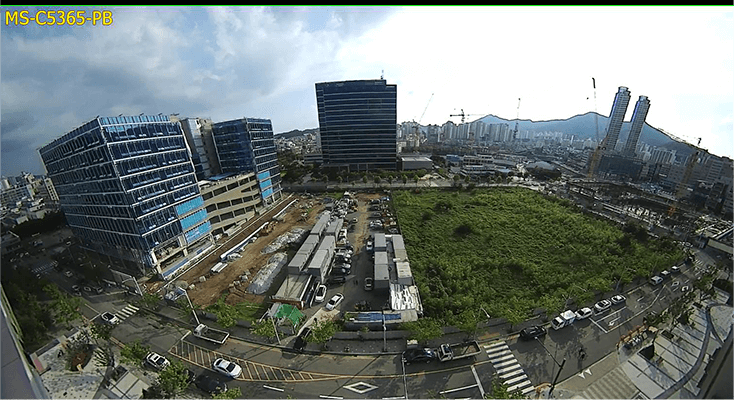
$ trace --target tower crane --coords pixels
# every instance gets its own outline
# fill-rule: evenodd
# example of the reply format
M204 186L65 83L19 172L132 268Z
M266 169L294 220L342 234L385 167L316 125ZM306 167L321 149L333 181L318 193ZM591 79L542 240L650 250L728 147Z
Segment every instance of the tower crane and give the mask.
M594 91L595 114L595 118L596 132L595 137L597 144L597 146L592 155L592 158L590 162L588 173L588 177L593 177L600 160L601 156L607 145L607 137L606 135L600 143L599 139L598 118L598 114L596 104L596 91L595 80L592 76L592 83Z
M461 122L462 124L465 123L465 118L469 116L477 116L482 114L465 114L463 109L461 109L461 113L459 114L451 114L450 117L459 116L461 117Z
M434 93L432 93L430 98L419 119L414 125L414 133L418 138L419 131L419 127L422 120L433 97Z
M513 133L513 140L516 140L517 138L518 129L519 117L520 102L521 100L522 99L518 98L517 112L516 121Z

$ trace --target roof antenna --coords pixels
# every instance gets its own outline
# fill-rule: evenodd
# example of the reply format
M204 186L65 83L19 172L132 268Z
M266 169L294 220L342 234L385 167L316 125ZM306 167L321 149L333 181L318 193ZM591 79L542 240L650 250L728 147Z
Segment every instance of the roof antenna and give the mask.
M383 80L384 80L384 70L381 70L381 75L380 79Z

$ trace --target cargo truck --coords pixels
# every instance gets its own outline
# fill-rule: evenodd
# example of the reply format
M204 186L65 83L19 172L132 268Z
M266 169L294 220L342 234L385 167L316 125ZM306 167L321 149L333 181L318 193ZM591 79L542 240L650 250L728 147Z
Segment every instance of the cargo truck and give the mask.
M566 310L557 317L552 320L551 324L554 329L557 330L570 325L574 323L577 315L571 310Z
M467 341L467 342L451 344L444 344L440 345L436 352L440 361L443 362L473 357L481 353L481 348L477 341Z
M204 324L199 324L194 330L193 332L196 337L219 344L223 344L229 336L229 332L212 328Z

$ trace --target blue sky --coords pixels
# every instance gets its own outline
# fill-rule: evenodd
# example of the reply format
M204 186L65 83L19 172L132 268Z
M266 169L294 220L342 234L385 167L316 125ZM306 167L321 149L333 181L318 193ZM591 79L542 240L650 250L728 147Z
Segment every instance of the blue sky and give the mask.
M37 148L99 115L178 113L183 116L206 117L219 121L243 117L271 118L275 132L318 127L314 83L323 81L380 78L398 86L398 122L419 120L425 109L422 124L443 124L462 109L474 119L490 113L509 120L515 118L520 97L519 118L537 120L563 119L593 110L608 116L618 86L628 86L634 103L641 94L652 101L647 123L693 143L700 137L702 146L717 155L734 157L734 20L732 7L239 7L231 8L215 7L84 7L88 14L95 10L112 10L112 26L7 26L0 27L0 158L2 175L15 175L23 171L43 173ZM592 77L596 79L596 105L593 99ZM2 7L3 14L22 8Z

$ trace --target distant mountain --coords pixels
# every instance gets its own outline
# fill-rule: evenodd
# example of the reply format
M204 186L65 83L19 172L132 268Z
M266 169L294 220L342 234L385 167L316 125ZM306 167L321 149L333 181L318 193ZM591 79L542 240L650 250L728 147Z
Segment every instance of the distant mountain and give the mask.
M537 121L519 119L518 131L543 132L561 132L571 134L581 139L596 138L598 125L598 139L605 137L609 118L594 112L590 112L585 114L579 115L563 120ZM645 123L639 141L652 146L665 148L669 150L676 150L676 154L686 156L693 151L689 146L673 139L661 131ZM489 115L478 119L487 124L507 123L514 130L515 120L506 120L493 115ZM620 141L625 142L629 133L631 122L624 122L620 134Z
M310 128L312 129L299 130L297 129L286 132L279 133L275 133L274 136L276 138L281 138L288 139L296 137L299 137L308 134L314 134L319 130L316 128Z

